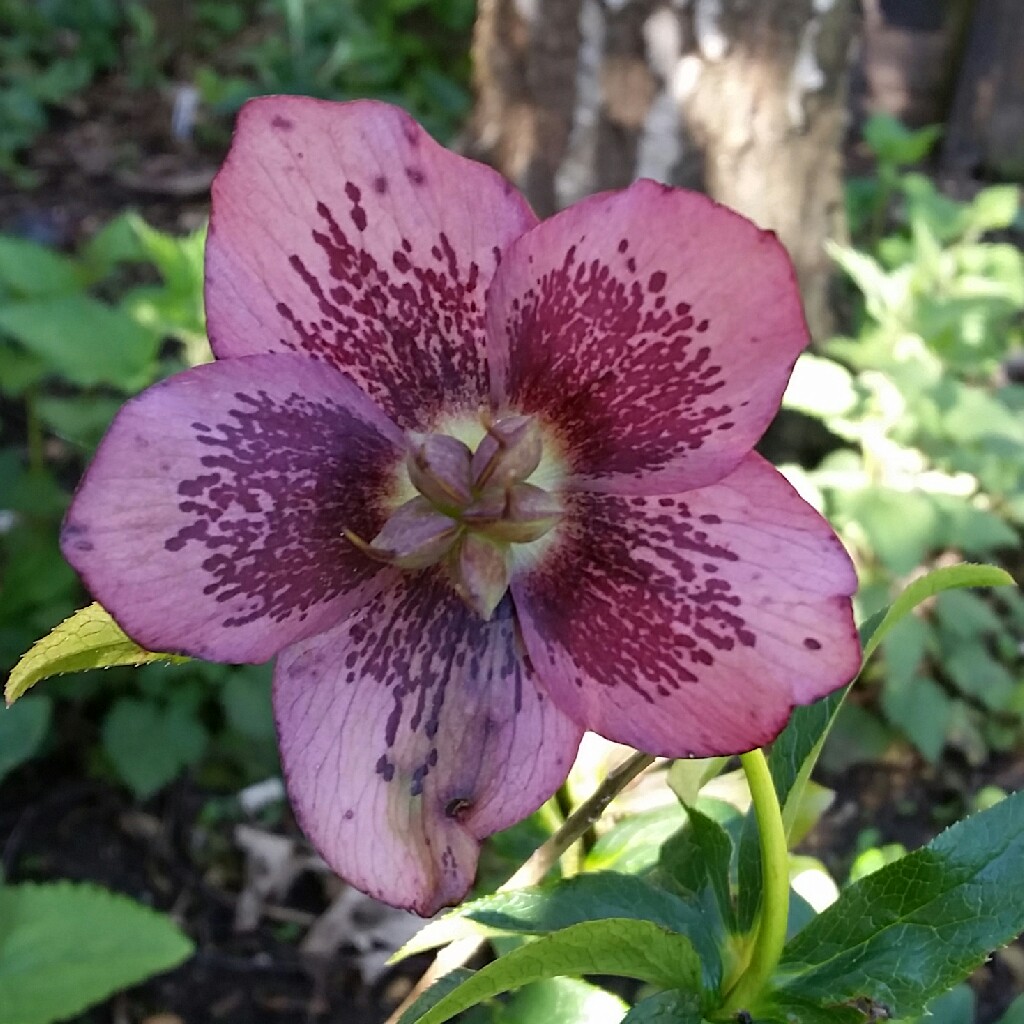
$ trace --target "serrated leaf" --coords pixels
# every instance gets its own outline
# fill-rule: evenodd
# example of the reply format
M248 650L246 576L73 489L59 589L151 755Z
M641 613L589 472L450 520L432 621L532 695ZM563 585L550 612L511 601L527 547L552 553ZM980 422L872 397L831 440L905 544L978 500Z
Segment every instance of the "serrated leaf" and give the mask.
M1018 883L1024 872L1024 793L1016 793L991 808L952 826L927 846L853 884L785 948L777 977L782 992L826 1007L864 996L888 1007L896 1018L921 1013L928 1002L960 981L992 951L1024 930L1024 888Z
M41 680L57 675L97 668L143 664L160 661L180 663L190 660L185 656L147 651L128 638L102 606L96 602L71 616L35 644L21 659L11 673L5 686L5 700L10 705Z
M495 1012L495 1024L539 1024L543 1022L557 1022L561 1024L620 1024L628 1008L621 998L595 985L569 978L555 978L526 986Z
M117 992L178 965L193 953L193 945L169 918L120 895L96 887L64 883L0 887L0 1024L44 1024L71 1016Z
M409 1018L408 1024L442 1024L461 1012L485 1000L531 983L553 977L604 974L631 978L664 987L698 991L700 983L700 961L689 940L647 921L615 919L586 922L546 935L511 952L481 969L418 1018Z
M620 1024L700 1024L703 1018L699 999L694 993L678 990L662 992L643 1000L634 1006Z
M392 962L472 934L545 934L586 922L615 918L644 920L688 937L704 965L705 988L717 988L721 978L721 962L716 941L700 910L683 899L635 876L606 872L581 875L549 886L527 888L486 896L463 905L439 920L428 924L392 958Z

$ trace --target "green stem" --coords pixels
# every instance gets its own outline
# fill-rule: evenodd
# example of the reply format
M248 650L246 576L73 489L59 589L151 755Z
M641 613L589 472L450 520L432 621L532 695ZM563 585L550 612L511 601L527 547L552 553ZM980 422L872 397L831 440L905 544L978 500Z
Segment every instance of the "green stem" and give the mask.
M749 1009L768 983L778 964L785 943L789 905L789 864L787 838L777 795L765 755L760 749L741 755L740 760L748 781L758 825L762 867L762 893L756 940L749 964L727 996L722 1011L733 1012Z

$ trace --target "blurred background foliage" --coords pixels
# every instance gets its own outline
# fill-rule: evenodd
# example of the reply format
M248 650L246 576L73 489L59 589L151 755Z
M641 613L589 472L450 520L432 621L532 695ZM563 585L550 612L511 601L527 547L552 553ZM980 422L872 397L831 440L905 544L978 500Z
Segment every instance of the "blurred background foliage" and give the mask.
M1024 220L1017 186L988 185L965 199L950 199L924 171L942 130L937 126L909 130L891 117L876 114L863 125L864 173L845 182L850 237L829 250L844 276L838 308L841 331L802 357L765 450L841 532L861 574L860 616L882 607L921 568L970 558L994 561L1020 575L1024 498ZM15 192L28 193L42 181L29 153L83 109L91 90L115 78L131 106L159 93L182 163L222 153L240 103L262 92L293 92L340 98L372 95L406 105L441 141L455 141L470 112L469 49L476 5L470 0L202 0L186 5L158 0L0 0L0 171ZM151 201L144 216L127 210L67 233L17 213L0 239L0 666L6 672L35 640L88 600L55 540L72 488L123 400L168 374L210 359L202 310L203 227L185 233ZM266 668L189 664L85 674L51 682L0 713L0 786L51 758L71 773L114 783L148 806L184 777L207 794L200 818L207 823L252 820L236 794L278 772ZM1024 732L1024 598L1007 588L991 595L962 591L945 593L889 635L866 680L842 712L823 761L833 772L914 752L927 764L991 765L1019 751ZM606 869L643 874L656 869L662 845L684 822L678 804L626 804L578 863L563 863L565 873ZM493 889L587 792L605 765L578 764L561 801L488 844L481 866L480 893ZM573 981L501 1008L502 1022L552 1019L553 1007L579 1006L582 1020L619 1019L623 1004L600 990ZM742 795L717 764L704 777L672 780L726 828L739 828ZM864 829L835 877L842 885L904 854L878 830ZM937 1024L973 1019L973 990L962 985L932 1009ZM1002 797L996 784L969 798L931 809L936 826ZM804 858L792 870L801 895L834 883L819 860ZM818 823L832 795L811 788L804 827ZM255 814L266 823L281 822L280 791ZM1007 1014L1005 1024L1024 1022L1024 1002Z
M926 175L905 168L925 158L940 132L935 127L911 132L880 114L867 123L864 137L878 159L875 175L850 181L846 197L853 244L829 246L850 287L849 334L831 339L799 362L783 406L821 422L830 434L829 451L812 469L790 466L790 479L836 525L859 565L861 615L869 615L889 602L898 587L924 566L959 560L999 561L1019 572L1024 500L1024 254L1009 238L1022 224L1019 188L1008 184L984 187L967 203L946 198ZM1024 714L1024 605L1017 590L1009 589L990 598L968 591L940 595L926 614L910 618L888 636L872 676L878 691L858 694L876 716L868 723L862 703L851 703L841 717L831 765L879 757L898 733L934 763L949 743L973 766L1019 745Z

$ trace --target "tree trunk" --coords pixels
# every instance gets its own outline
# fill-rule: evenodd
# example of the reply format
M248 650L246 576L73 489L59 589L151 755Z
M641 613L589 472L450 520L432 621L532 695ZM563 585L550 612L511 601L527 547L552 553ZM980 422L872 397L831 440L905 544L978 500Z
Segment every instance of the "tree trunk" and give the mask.
M943 167L954 179L981 178L1024 181L1024 14L1020 0L978 0L943 151Z
M843 234L841 158L847 54L852 35L852 0L481 0L474 44L478 99L474 128L475 154L493 162L525 192L539 214L546 215L594 191L622 187L642 176L703 190L778 233L794 257L813 334L822 338L832 329L829 296L832 273L822 242Z
M867 106L870 111L889 113L911 127L945 122L949 112L974 0L863 0L863 62L867 84Z

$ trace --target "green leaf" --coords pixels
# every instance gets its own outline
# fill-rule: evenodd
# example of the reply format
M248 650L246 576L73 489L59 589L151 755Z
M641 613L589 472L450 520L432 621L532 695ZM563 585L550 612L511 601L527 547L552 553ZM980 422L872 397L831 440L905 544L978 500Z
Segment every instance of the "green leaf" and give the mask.
M0 342L0 391L9 396L18 397L33 385L38 383L46 376L48 368L45 362L16 344Z
M10 674L5 687L5 702L12 704L39 681L60 674L114 666L137 665L159 661L178 663L190 660L184 656L146 651L128 637L97 602L77 612L36 643L21 659Z
M399 1024L415 1024L425 1013L469 979L473 977L475 972L461 967L453 970L439 979L417 998L411 1006L402 1015Z
M721 981L721 966L717 943L700 909L683 899L635 876L608 872L584 874L549 886L528 888L488 896L466 903L439 920L428 924L393 957L394 961L472 934L545 934L589 921L638 919L687 936L705 966L705 988L715 989Z
M701 1011L699 998L693 993L680 990L670 990L647 998L635 1005L621 1022L621 1024L700 1024L703 1018ZM553 1024L555 1018L545 1018Z
M124 698L116 702L104 721L102 731L103 746L121 778L139 798L146 799L173 780L181 770L196 763L205 751L208 738L205 729L190 710L175 703L163 709L152 702Z
M824 746L821 755L821 762L831 773L843 773L853 765L881 759L894 740L896 735L892 729L875 715L858 705L847 702L842 705L829 732L828 741Z
M1020 792L950 828L925 847L880 870L846 889L839 900L812 922L785 948L778 976L782 992L828 1007L865 996L888 1007L896 1018L923 1012L928 1002L960 981L992 951L1024 930L1024 888L1018 883L1024 872L1024 792Z
M657 862L662 844L686 822L685 813L677 804L673 803L665 807L627 816L600 837L587 855L584 870L588 872L609 871L638 874L650 869Z
M735 930L736 924L730 889L729 873L733 844L726 830L718 823L695 808L687 808L689 823L663 845L658 863L662 871L685 890L700 897L707 889L712 897L722 923L727 930Z
M684 805L691 806L695 804L703 786L720 774L729 760L729 757L719 756L710 758L696 759L682 758L674 760L668 770L667 781L670 788Z
M134 226L138 218L136 214L122 213L105 224L86 244L80 251L81 258L95 280L104 277L119 263L143 261L146 257L141 241Z
M700 984L700 962L691 942L648 921L615 919L585 922L547 935L514 950L480 970L418 1018L409 1018L409 1024L441 1024L463 1011L497 995L550 977L601 974L632 978L664 987L697 991Z
M79 291L82 285L81 274L73 260L37 243L15 237L0 235L0 288L7 288L18 297L34 297L53 296Z
M0 887L0 1020L5 1024L42 1024L69 1017L117 992L180 964L192 954L194 947L169 918L131 900L96 887L64 883Z
M753 1020L753 1024L868 1024L867 1012L863 1012L855 1006L832 1006L825 1008L806 1001L788 996L783 993L772 996L765 1004L759 1006Z
M976 195L968 209L968 218L970 226L979 233L1002 230L1012 226L1020 208L1020 189L1014 185L996 185L985 188Z
M897 166L916 163L927 155L943 132L943 127L937 124L911 130L890 114L876 113L869 118L863 128L865 142L881 161Z
M228 724L243 735L255 739L273 739L275 735L273 713L271 701L271 682L269 673L264 666L249 666L233 670L224 682L220 698Z
M944 591L959 588L1016 585L1013 577L1003 569L987 565L965 563L936 569L910 583L881 617L863 640L865 661L873 652L889 630L918 605L929 598Z
M805 762L827 731L849 688L845 687L816 702L796 708L786 727L772 745L768 758L769 766L779 799L785 811L788 798L799 777Z
M976 638L980 634L997 634L1003 630L1003 623L993 608L977 594L961 590L950 590L937 595L935 603L936 616L943 629L960 640Z
M919 675L906 679L892 679L888 681L882 695L882 707L889 721L903 731L926 759L934 764L944 748L952 714L952 702L943 690L930 677Z
M88 449L95 448L123 403L118 399L106 396L77 394L68 397L42 396L35 400L36 411L42 421L58 436L72 443Z
M48 732L52 709L52 701L47 696L29 696L15 707L0 708L0 782L12 770L33 757L42 744Z
M561 1024L620 1024L628 1008L627 1004L619 997L595 985L569 978L555 978L527 986L515 994L508 1003L497 1010L494 1016L495 1024L539 1024L543 1022L557 1022Z
M149 382L155 373L159 334L142 327L126 315L86 295L68 295L44 300L21 301L0 306L0 329L12 336L31 352L45 360L51 369L73 383L86 388L108 383L125 391L135 391Z

